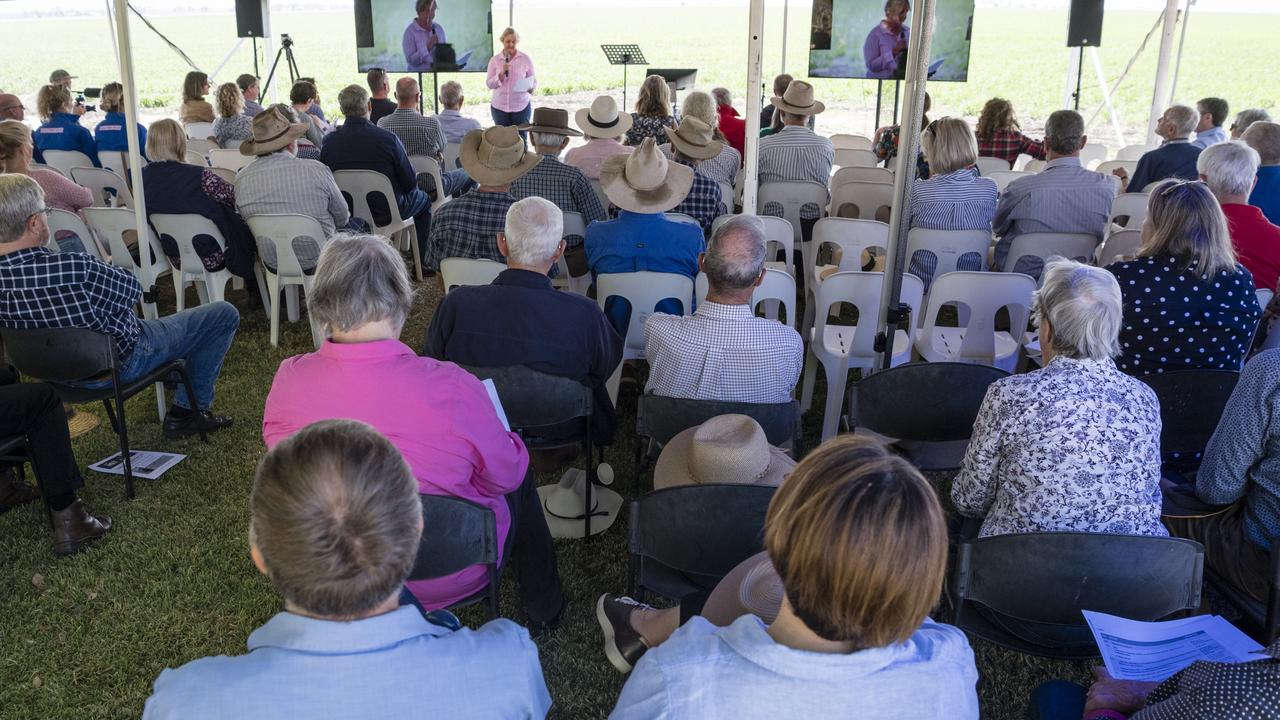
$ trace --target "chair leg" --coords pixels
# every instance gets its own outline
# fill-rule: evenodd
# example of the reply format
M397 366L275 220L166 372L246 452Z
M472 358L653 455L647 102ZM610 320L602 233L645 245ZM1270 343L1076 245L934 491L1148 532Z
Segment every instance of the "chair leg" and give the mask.
M807 412L811 407L816 381L816 367L819 362L817 358L812 351L806 353L804 372L801 391L801 408L802 412Z
M595 465L593 461L593 449L591 440L590 421L588 417L588 426L585 443L586 469L586 481L584 509L584 523L585 531L584 540L589 541L591 537L591 521L593 505L592 494L597 475Z
M491 564L488 566L489 590L487 601L490 619L495 619L499 617L499 603L500 583L496 564Z
M299 291L297 285L287 285L284 289L286 300L287 317L290 323L298 321L300 316L299 303Z
M847 379L847 370L843 361L835 360L835 367L824 365L827 382L827 392L824 410L821 440L824 442L833 437L836 433L842 409Z
M275 301L275 298L270 296L269 293L264 270L260 261L255 263L254 271L259 292L262 300L263 309L266 314L269 322L272 312L272 305Z
M180 365L178 371L189 401L193 406L197 405L193 385L185 365ZM208 443L208 439L205 431L199 433L202 442ZM197 412L201 409L197 407L192 407L191 412Z
M270 344L274 347L279 347L280 323L280 279L278 274L272 274L267 276L268 293L270 297L269 309L270 321Z
M131 451L129 445L125 412L124 400L120 393L118 382L114 387L115 393L115 402L118 413L118 439L124 467L126 494L126 498L130 500L135 498L134 480L132 469Z
M410 250L413 256L415 267L415 274L417 282L422 282L424 278L420 248L420 241L415 226L410 226L407 230L410 240Z
M180 269L175 267L171 274L175 290L175 307L177 312L182 312L185 308L185 273Z
M109 400L104 399L103 402L109 421L113 430L116 434L120 434L120 424L114 409Z
M155 386L157 401L158 415L160 422L163 422L166 416L167 405L166 404L166 392L164 382L156 382Z

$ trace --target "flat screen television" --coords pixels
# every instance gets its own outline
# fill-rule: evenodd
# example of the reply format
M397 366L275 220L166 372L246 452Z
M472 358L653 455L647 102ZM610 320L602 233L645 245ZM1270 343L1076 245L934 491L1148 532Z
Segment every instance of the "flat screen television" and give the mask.
M901 0L816 0L813 7L808 74L812 77L859 79L900 79L904 76L906 52L909 42L917 33L912 3ZM929 77L932 81L967 81L971 41L974 0L936 0Z
M376 67L395 73L444 71L455 72L485 72L493 52L492 6L489 0L355 0L355 12L358 70L363 72Z

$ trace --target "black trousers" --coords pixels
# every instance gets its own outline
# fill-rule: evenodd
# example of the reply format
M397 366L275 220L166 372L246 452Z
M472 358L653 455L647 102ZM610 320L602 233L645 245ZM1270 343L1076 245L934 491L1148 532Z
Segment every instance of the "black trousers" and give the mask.
M30 458L45 499L71 493L85 485L77 465L72 450L66 415L59 397L52 387L43 383L16 383L14 374L8 368L0 368L0 439L24 434L28 437Z
M506 565L512 568L515 574L519 603L531 621L538 623L551 622L561 610L564 600L554 544L549 531L536 488L535 473L530 469L520 487L506 496L511 515L512 526L508 534L504 556Z

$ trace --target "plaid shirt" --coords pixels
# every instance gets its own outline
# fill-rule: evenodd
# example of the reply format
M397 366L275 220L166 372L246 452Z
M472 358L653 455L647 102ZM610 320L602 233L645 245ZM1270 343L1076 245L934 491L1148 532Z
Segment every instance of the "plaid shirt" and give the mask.
M438 271L440 260L451 257L489 259L505 263L505 258L498 249L496 235L504 231L507 210L517 201L510 193L496 192L484 192L474 189L443 205L432 218L429 240L423 267Z
M999 130L991 138L978 138L979 156L1000 158L1009 162L1011 167L1019 155L1024 153L1038 160L1045 160L1045 148L1043 142L1033 140L1020 132L1011 130Z
M539 163L511 184L510 193L517 200L533 196L544 198L559 207L562 212L577 212L582 214L585 224L606 219L606 213L590 182L582 171L575 167L565 164L553 155L543 155Z
M683 213L697 220L705 235L709 233L714 219L722 213L721 200L721 190L718 184L709 178L699 168L694 168L694 176L692 185L684 200L670 212Z
M114 338L119 356L124 359L132 352L140 333L140 323L133 310L142 293L142 286L131 273L81 253L54 253L43 247L22 249L0 257L0 325L10 328L81 328L106 333Z
M397 108L394 112L377 120L377 126L390 132L399 137L408 156L426 156L434 159L442 153L447 142L439 121L433 117L425 117L417 111L412 109ZM453 168L441 168L447 170Z

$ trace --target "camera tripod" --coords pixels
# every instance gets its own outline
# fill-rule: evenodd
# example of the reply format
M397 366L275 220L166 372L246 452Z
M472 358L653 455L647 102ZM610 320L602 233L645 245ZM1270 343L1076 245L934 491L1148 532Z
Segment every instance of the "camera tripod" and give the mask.
M262 88L261 93L264 97L268 92L282 56L285 58L291 84L295 83L301 75L292 50L293 42L288 34L281 34L281 46L270 69L266 82Z

